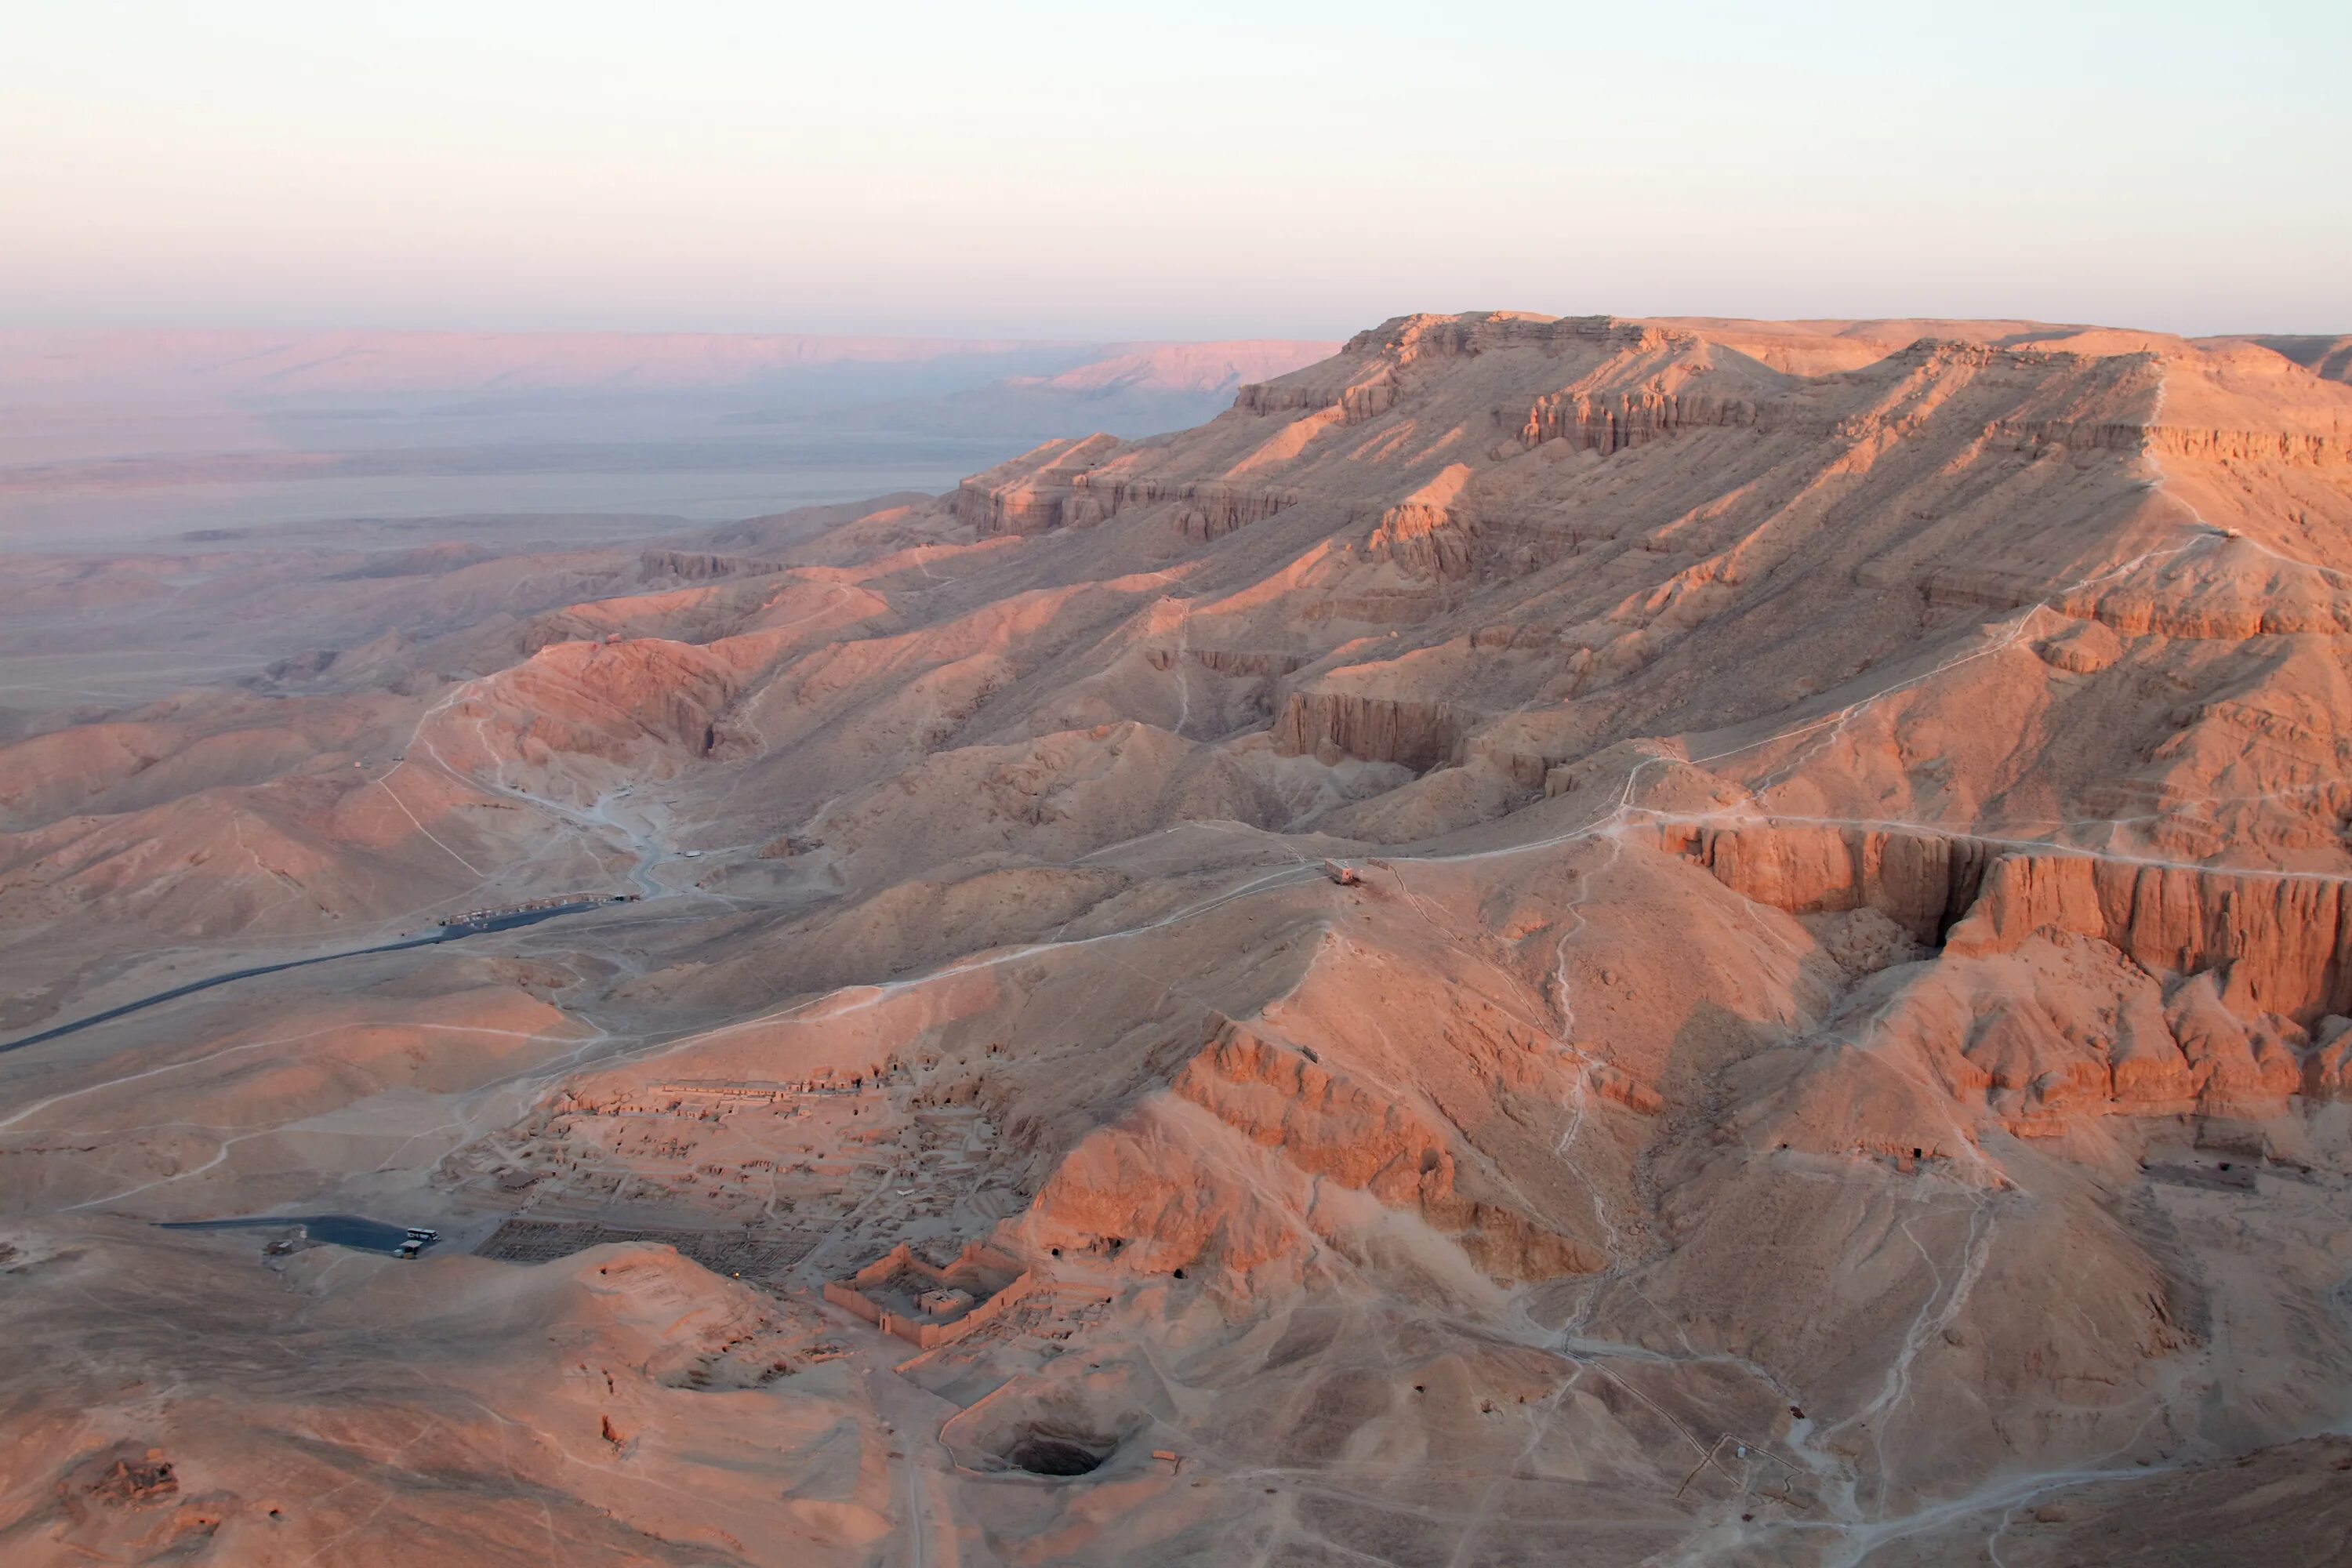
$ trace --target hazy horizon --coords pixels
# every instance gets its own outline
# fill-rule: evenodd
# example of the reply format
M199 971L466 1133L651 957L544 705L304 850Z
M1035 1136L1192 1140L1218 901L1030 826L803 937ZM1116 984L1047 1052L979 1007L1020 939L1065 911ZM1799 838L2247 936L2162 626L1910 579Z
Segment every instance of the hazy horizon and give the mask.
M672 8L656 26L617 5L462 7L433 1L363 16L253 0L178 14L100 2L22 7L0 75L0 197L18 221L0 269L0 326L697 332L1109 340L1338 338L1401 312L1484 309L1764 317L2020 317L2197 333L2352 331L2352 216L2333 195L2351 172L2332 75L2352 50L2352 15L2318 5L1979 6L1951 19L1827 3L1753 13L1722 3L1640 16L1507 5L1452 31L1395 5L1107 14L1057 4L976 12L918 4L873 18L709 3Z
M1137 437L1200 424L1227 405L1239 384L1281 374L1328 353L1330 342L1265 342L1122 352L1126 345L614 334L0 331L0 551L107 546L356 520L562 516L571 535L611 528L722 521L901 491L933 493L1052 437L1101 430Z

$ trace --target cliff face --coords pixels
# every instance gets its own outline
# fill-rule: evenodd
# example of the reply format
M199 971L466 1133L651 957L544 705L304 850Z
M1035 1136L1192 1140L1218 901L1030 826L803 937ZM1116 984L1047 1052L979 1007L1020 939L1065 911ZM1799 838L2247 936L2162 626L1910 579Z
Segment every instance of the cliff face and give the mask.
M1103 481L1084 471L1032 476L994 487L969 479L955 494L956 516L981 535L1034 534L1066 527L1092 527L1127 511L1167 502L1178 504L1174 525L1185 537L1204 543L1275 515L1299 499L1296 490L1216 482L1170 483L1153 479L1112 478Z
M1067 519L1066 508L1076 482L1121 446L1115 437L1098 434L1081 439L1049 442L1009 464L963 480L952 495L953 512L960 522L980 535L1032 534L1060 527Z
M1384 378L1359 384L1341 385L1251 384L1239 388L1234 407L1246 414L1265 416L1337 410L1342 426L1362 423L1390 410L1395 405L1398 390L1393 381Z
M2352 927L2347 924L2345 879L2331 874L2238 873L2083 858L2011 854L1991 864L1979 903L1948 937L1955 952L2009 952L2036 930L2057 929L2105 941L2153 972L2187 974L2222 971L2228 1005L2249 1013L2277 1013L2308 1023L2324 1015L2352 1012Z
M1454 710L1444 704L1410 701L1335 690L1306 689L1289 693L1275 727L1276 751L1286 755L1318 754L1326 749L1364 761L1395 763L1422 773L1452 761L1462 736L1462 726Z
M1512 350L1532 350L1550 354L1596 352L1640 355L1701 343L1700 334L1671 327L1603 315L1554 319L1501 310L1453 316L1418 314L1395 318L1350 338L1341 355L1384 355L1404 364L1464 358Z
M1497 409L1496 417L1529 448L1548 441L1564 440L1580 448L1610 455L1691 428L1753 428L1763 418L1758 405L1745 399L1716 397L1702 394L1680 395L1653 389L1602 398L1564 392L1545 395L1519 412Z
M2064 854L1965 836L1790 825L1713 828L1664 824L1654 840L1751 900L1801 916L1865 909L1895 921L1936 957L1875 1013L1873 1032L1919 1056L1957 1100L2024 1137L2057 1137L2097 1115L2277 1118L2297 1096L2313 1102L2347 1098L2352 1024L2352 939L2339 876L2228 872Z
M642 568L648 577L665 577L694 582L777 574L788 569L782 563L701 552L648 551L639 556Z
M2168 425L2053 421L2008 421L1997 427L1997 433L2029 447L2051 445L2088 449L2148 453L2200 462L2262 461L2291 468L2341 465L2348 461L2346 442L2332 435L2298 432L2198 428Z
M1889 917L1922 944L1942 945L1949 930L1977 903L1988 869L2002 852L1998 846L1963 837L1861 827L1790 826L1720 827L1669 823L1654 828L1654 841L1665 851L1694 861L1744 897L1797 915L1871 908Z
M1667 824L1654 829L1658 847L1696 863L1745 897L1797 914L1870 908L1888 916L1921 942L1970 956L2012 952L2038 931L2062 931L2104 942L2153 973L2194 975L2218 971L2228 1004L2250 1014L2275 1013L2309 1024L2326 1015L2352 1012L2352 924L2347 924L2347 879L2331 873L2237 872L2037 849L2015 841L1864 827L1790 825L1716 827Z
M1275 650L1186 647L1182 649L1154 648L1147 657L1156 668L1171 669L1181 660L1215 673L1241 677L1279 677L1292 673L1307 662L1303 655Z

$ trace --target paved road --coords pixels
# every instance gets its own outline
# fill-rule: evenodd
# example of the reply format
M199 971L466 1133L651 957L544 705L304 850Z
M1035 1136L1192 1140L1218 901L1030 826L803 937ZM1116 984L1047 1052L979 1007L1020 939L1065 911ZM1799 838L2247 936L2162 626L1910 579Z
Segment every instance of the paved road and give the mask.
M160 1004L238 980L374 953L387 952L441 943L487 932L508 930L604 905L607 900L597 899L499 917L485 921L445 927L423 935L356 950L237 970L156 993L77 1021L0 1045L0 1054L47 1042Z

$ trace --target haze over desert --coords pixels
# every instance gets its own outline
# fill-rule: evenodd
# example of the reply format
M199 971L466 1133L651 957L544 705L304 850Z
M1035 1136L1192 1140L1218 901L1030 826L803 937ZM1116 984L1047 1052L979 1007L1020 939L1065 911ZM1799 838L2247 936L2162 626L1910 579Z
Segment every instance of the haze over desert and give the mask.
M904 44L833 13L313 16L248 3L208 30L139 17L125 49L64 6L35 17L0 130L34 239L0 275L0 1562L36 1563L1326 1567L2352 1563L2352 342L2340 204L2283 195L2272 152L2342 119L2314 89L2343 19L2282 3L2224 22L2163 5L2113 19L1677 11L1655 24L1498 14L1474 45L1404 11L919 14ZM1966 163L2037 128L2071 153L2072 216ZM2134 239L2161 148L2248 172ZM1646 152L1613 105L1688 106ZM1983 94L1927 130L1918 103L1966 79Z

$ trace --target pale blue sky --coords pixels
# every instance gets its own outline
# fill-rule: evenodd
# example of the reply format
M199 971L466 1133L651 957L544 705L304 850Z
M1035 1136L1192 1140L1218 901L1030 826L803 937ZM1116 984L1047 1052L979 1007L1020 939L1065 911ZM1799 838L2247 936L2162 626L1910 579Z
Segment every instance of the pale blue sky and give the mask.
M1077 336L1336 336L1402 310L1497 307L1618 313L2018 315L2186 330L2352 331L2352 117L2345 108L2352 4L1622 5L854 5L309 3L0 0L0 325L317 326L804 331Z

